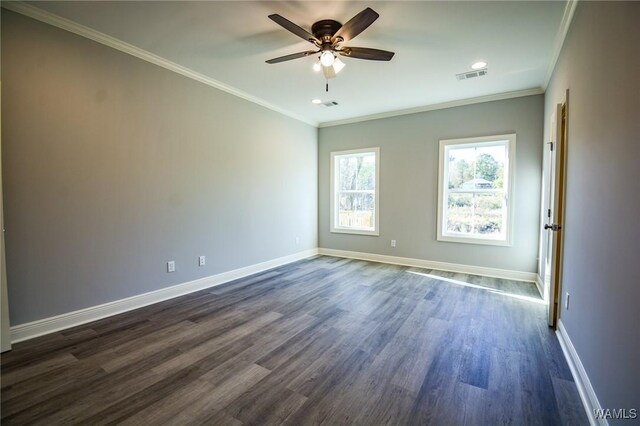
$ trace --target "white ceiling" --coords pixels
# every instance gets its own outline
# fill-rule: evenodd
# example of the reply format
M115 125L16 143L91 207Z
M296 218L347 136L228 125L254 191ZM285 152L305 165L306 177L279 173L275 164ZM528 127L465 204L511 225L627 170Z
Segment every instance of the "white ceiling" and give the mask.
M556 47L566 1L464 2L406 1L372 2L260 1L167 2L157 1L125 2L54 2L28 2L37 7L104 33L219 81L314 123L324 123L356 117L514 91L543 87ZM324 93L324 78L311 69L315 59L310 57L272 65L264 63L267 59L306 50L313 47L268 19L269 14L278 13L308 30L313 22L322 19L335 19L343 23L366 7L371 7L381 15L375 23L347 45L377 48L397 52L392 61L387 63L345 58L346 67L330 84L329 93ZM459 82L454 74L469 70L472 63L482 59L489 63L489 76ZM338 101L339 106L328 108L311 104L313 98Z

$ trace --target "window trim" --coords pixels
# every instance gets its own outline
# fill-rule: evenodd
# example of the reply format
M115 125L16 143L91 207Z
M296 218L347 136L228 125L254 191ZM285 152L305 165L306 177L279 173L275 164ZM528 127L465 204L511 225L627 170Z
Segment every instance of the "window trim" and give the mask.
M379 236L379 205L380 183L379 177L380 163L380 147L367 148L330 152L330 233L339 233L359 235ZM374 153L376 161L375 180L375 194L374 201L375 205L374 212L374 230L338 227L336 225L336 205L337 191L335 190L336 180L336 157L346 156L356 154L361 154L364 153Z
M516 158L515 154L516 150L516 133L477 137L439 140L439 161L437 217L437 241L484 245L503 246L513 247L513 223L515 203L514 202L514 197ZM446 147L454 145L462 145L458 147L464 147L464 145L476 145L485 142L488 146L491 142L504 141L507 140L507 210L505 240L498 240L479 237L465 237L448 234L444 232L444 206L443 201L446 191L444 187L445 181L445 176L448 171L448 162L444 161ZM474 190L478 192L482 192L482 190Z

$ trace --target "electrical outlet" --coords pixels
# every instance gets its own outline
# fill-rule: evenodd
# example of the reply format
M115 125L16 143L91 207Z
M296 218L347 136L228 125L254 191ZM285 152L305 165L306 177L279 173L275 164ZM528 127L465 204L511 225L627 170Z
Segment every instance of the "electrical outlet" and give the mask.
M569 310L569 303L570 299L570 295L567 291L565 299L565 309L568 310Z
M205 266L206 262L206 257L204 256L199 256L199 266Z
M167 264L167 272L172 273L170 272L175 272L175 261L168 261Z
M396 247L396 240L391 240L391 247L394 248Z

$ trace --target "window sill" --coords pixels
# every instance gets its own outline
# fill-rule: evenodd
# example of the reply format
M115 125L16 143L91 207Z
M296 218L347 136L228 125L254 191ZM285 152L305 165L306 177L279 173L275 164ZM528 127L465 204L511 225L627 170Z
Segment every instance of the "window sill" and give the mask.
M438 235L437 239L438 241L459 243L468 244L485 245L498 246L509 247L513 246L512 242L509 240L504 241L500 240L494 240L478 238L474 238L445 235Z
M329 231L332 233L352 234L357 235L378 236L379 236L379 231L376 230L372 231L353 229L335 228L333 228Z

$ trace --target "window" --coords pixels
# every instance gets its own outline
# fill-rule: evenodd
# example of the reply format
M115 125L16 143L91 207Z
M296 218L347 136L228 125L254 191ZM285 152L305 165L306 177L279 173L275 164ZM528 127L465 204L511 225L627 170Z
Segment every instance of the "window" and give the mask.
M438 240L445 241L498 245L511 245L512 195L516 134L440 141L440 163L438 205Z
M336 232L369 235L379 235L378 226L378 202L379 148L369 148L356 150L336 152L331 152L331 232Z

